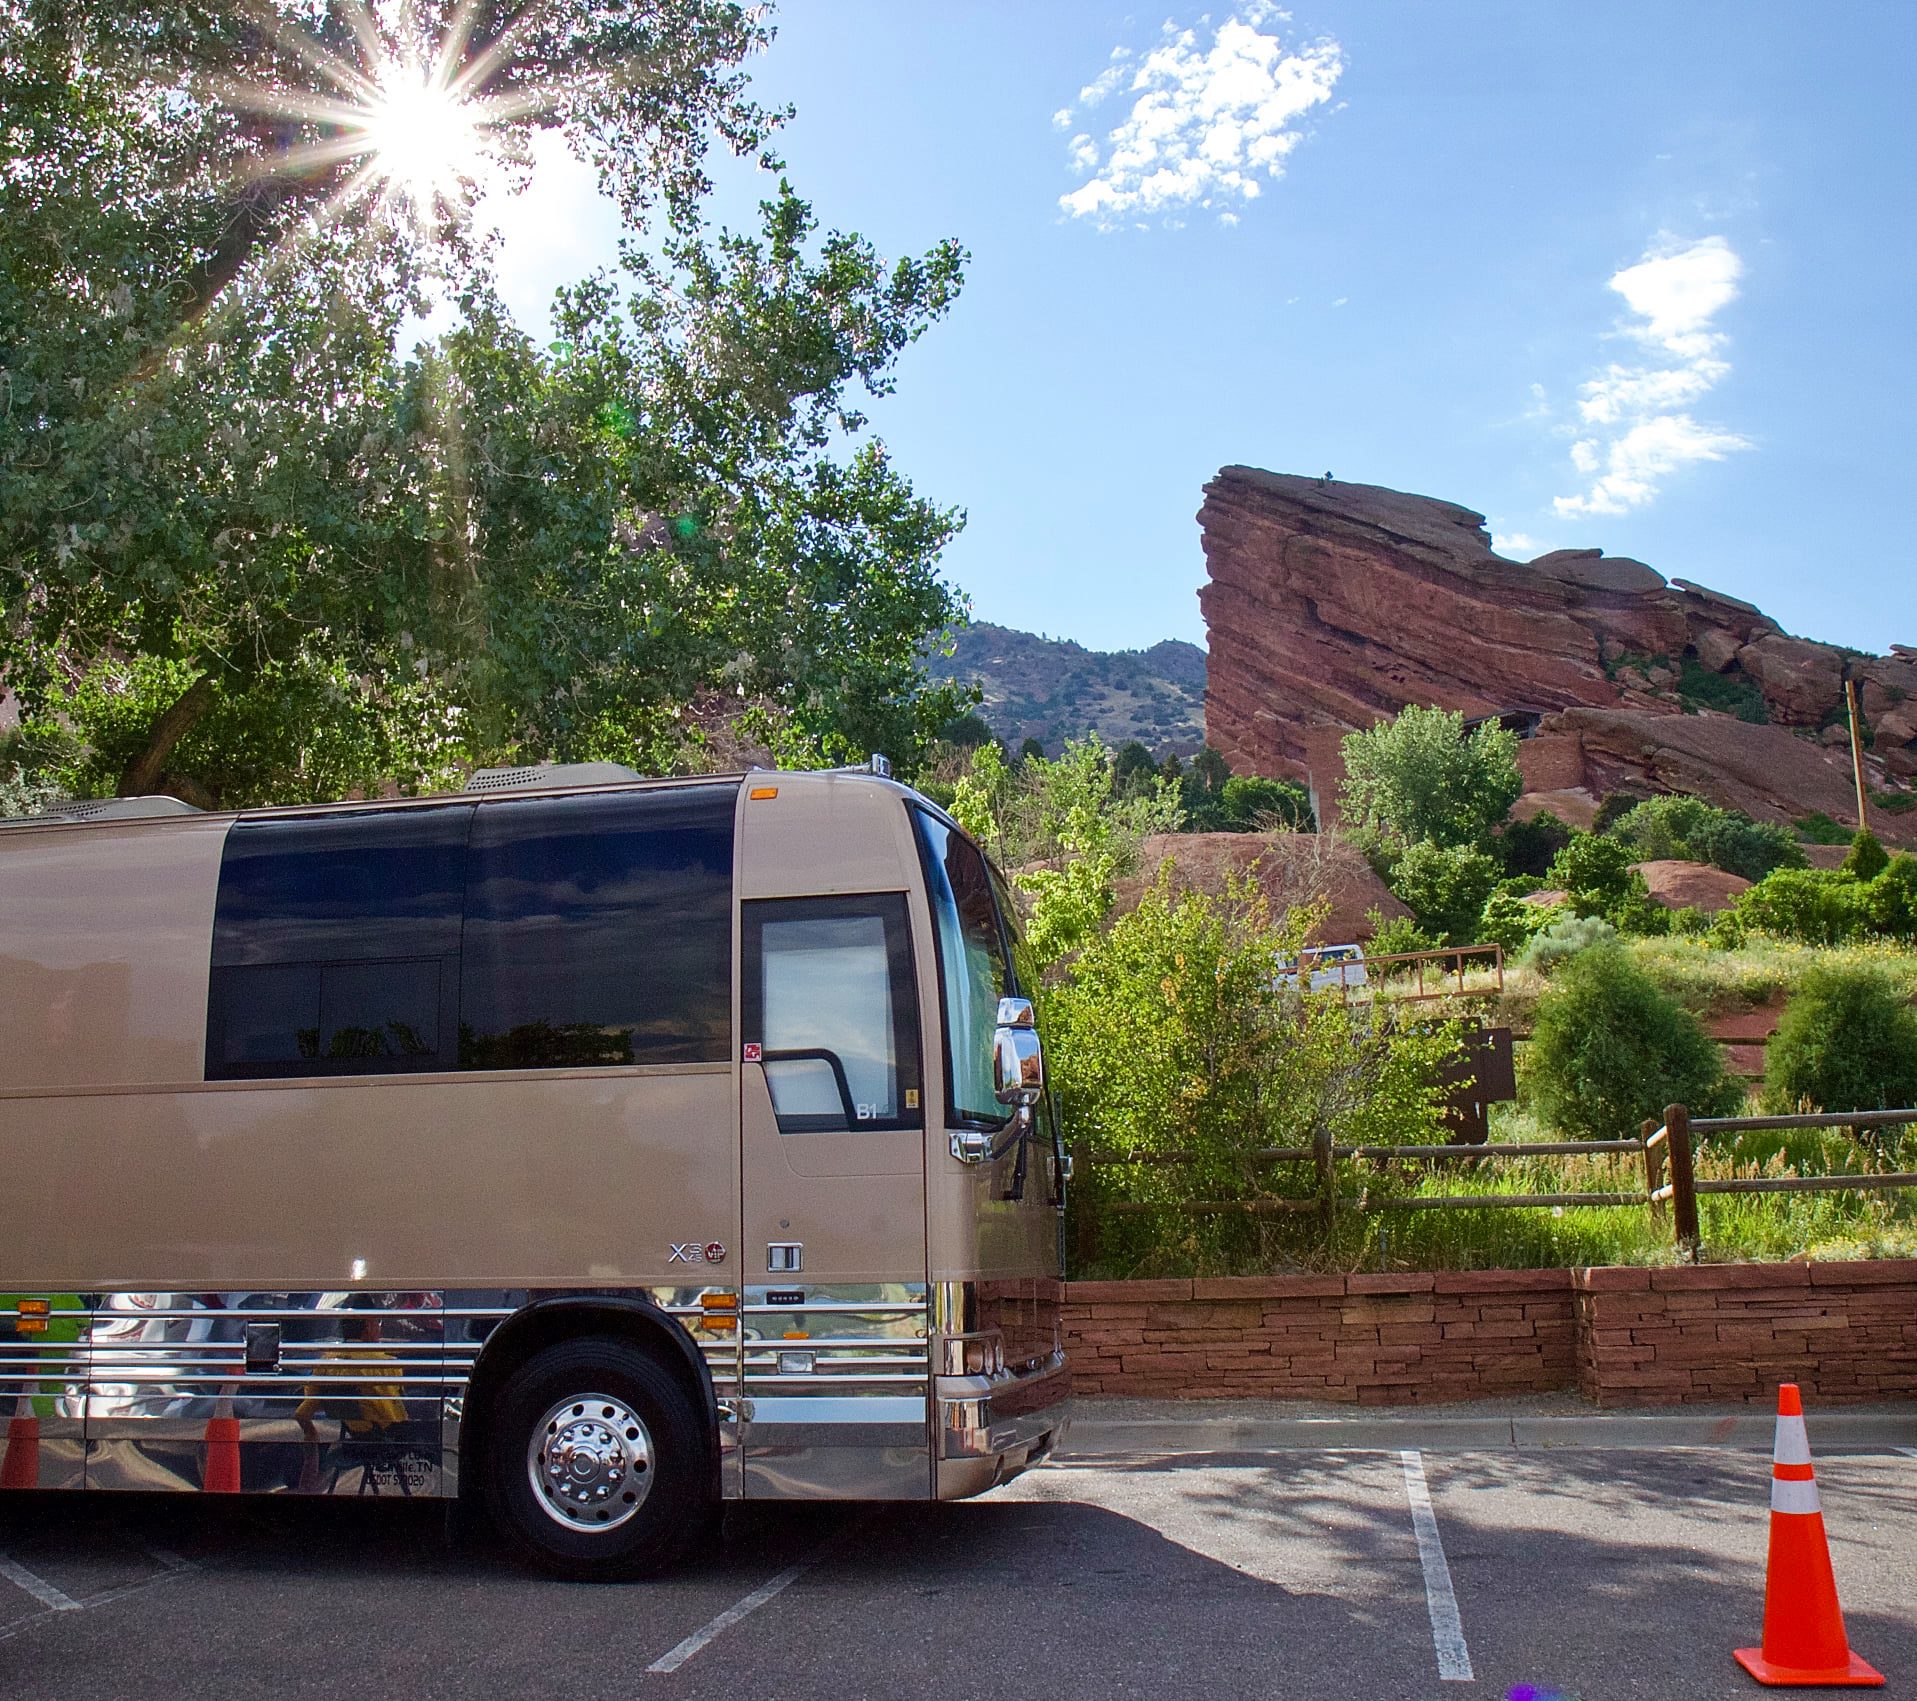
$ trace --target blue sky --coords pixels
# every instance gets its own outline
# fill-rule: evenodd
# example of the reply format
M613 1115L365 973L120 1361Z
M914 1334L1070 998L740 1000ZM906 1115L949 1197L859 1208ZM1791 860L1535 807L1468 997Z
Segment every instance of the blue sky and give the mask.
M1482 510L1513 555L1594 545L1757 602L1791 631L1872 650L1917 639L1917 559L1911 547L1917 224L1911 85L1917 70L1917 6L1857 4L1330 3L1138 12L1096 3L905 5L896 0L795 0L753 76L761 99L798 108L780 143L793 181L828 225L859 230L893 254L955 235L974 257L955 312L909 353L875 424L922 491L970 513L945 565L980 617L1111 648L1204 637L1195 594L1205 575L1195 515L1207 477L1232 462L1416 490ZM506 216L505 285L517 312L536 323L553 284L612 258L613 225L578 168L555 158ZM721 172L720 211L743 222L766 184L738 167Z

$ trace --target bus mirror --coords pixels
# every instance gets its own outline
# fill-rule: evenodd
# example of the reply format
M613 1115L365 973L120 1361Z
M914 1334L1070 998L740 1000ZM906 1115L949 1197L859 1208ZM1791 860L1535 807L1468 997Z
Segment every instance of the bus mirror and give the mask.
M1038 1034L1033 1027L1005 1025L996 1029L994 1049L995 1096L1001 1104L1012 1106L1036 1104L1043 1090L1043 1060Z
M1016 997L1002 997L999 1002L996 1021L996 1025L1001 1028L1031 1029L1035 1027L1035 1017L1032 1003L1027 999Z

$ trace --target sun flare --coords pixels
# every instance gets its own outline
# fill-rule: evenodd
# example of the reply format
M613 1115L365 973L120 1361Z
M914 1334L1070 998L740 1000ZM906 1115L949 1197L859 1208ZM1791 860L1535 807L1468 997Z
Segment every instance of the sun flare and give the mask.
M451 88L436 86L425 74L394 66L384 77L380 94L365 114L363 128L371 170L392 187L410 197L418 209L426 212L439 200L452 198L475 179L481 167L482 141L479 115L472 105Z

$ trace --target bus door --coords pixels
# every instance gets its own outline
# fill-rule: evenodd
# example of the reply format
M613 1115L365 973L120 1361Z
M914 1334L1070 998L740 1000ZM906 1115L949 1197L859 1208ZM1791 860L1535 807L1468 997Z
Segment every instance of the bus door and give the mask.
M743 1454L746 1497L923 1498L930 1493L924 1184L924 1091L911 933L906 894L888 893L750 900L743 905L741 1121L744 1282Z

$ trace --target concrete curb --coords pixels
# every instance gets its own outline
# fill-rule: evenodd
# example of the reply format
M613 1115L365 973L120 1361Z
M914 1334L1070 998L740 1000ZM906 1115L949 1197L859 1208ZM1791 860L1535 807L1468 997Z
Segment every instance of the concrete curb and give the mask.
M1422 1412L1393 1416L1252 1419L1216 1417L1130 1419L1084 1415L1075 1420L1059 1458L1084 1461L1181 1454L1252 1454L1301 1450L1529 1451L1556 1448L1646 1450L1681 1448L1723 1448L1769 1454L1774 1438L1774 1415L1678 1412L1547 1416L1473 1416L1449 1418ZM1823 1411L1810 1424L1812 1447L1820 1455L1917 1448L1917 1413Z

